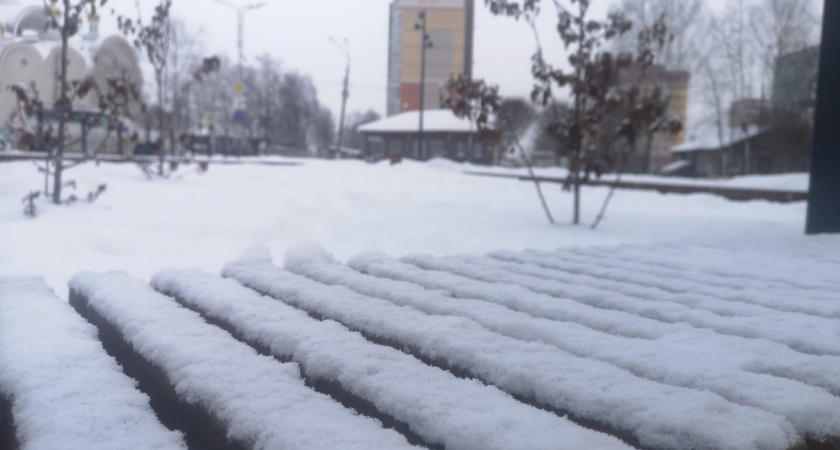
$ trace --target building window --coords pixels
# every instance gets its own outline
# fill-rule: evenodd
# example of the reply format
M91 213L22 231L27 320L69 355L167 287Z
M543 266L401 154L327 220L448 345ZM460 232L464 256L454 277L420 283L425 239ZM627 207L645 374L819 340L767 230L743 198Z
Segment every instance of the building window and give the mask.
M384 143L383 139L380 137L368 137L367 141L369 154L375 159L379 159L384 158L385 154Z
M460 140L457 144L457 158L462 159L466 158L466 146L464 142Z
M473 147L474 153L474 159L480 159L484 157L484 146L482 142L476 142Z
M402 142L398 140L393 140L389 141L390 155L402 155Z
M429 142L429 146L431 149L431 158L440 157L444 157L446 152L442 140L433 140Z

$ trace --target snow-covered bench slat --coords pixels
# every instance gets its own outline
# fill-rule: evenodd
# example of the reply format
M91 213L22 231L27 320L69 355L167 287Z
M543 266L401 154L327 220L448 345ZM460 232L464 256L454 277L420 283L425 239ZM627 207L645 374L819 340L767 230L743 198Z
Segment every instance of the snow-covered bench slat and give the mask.
M561 255L571 254L601 256L612 258L621 261L645 264L651 266L665 266L681 272L681 277L690 277L702 281L711 277L716 280L729 280L739 283L749 279L773 288L796 288L807 291L818 289L836 292L840 287L840 281L836 276L836 264L840 261L828 259L805 259L788 256L781 260L752 254L700 247L653 244L627 245L615 247L598 247L562 250ZM756 270L757 261L763 270ZM829 255L818 255L824 257Z
M745 257L733 252L708 254L702 249L691 247L677 247L686 254L680 256L693 258L694 262L687 262L662 252L659 260L652 254L630 250L619 247L613 256L604 249L596 247L592 249L559 251L525 250L523 254L529 254L563 258L573 258L577 261L593 261L598 266L641 270L647 273L659 275L677 280L693 281L700 284L740 291L754 289L780 296L794 295L815 300L836 300L840 282L831 278L831 274L836 272L837 263L794 260L786 261L785 268L777 268L775 259L764 256ZM825 272L828 279L813 279L818 272ZM717 265L713 270L708 267L709 259L715 264L725 267L725 271ZM791 272L804 269L805 273L799 273L790 281ZM733 266L731 259L741 259L741 266Z
M762 339L753 339L716 333L712 330L695 328L683 323L666 323L621 311L603 310L587 305L530 291L520 286L482 282L445 272L423 270L413 265L390 258L380 253L370 252L352 259L347 264L355 270L381 278L411 282L430 290L442 291L462 299L479 299L490 303L502 305L538 318L544 318L564 323L572 322L616 336L656 340L678 350L696 343L701 343L700 351L714 349L713 356L736 361L743 361L744 366L756 373L765 373L793 379L829 390L835 395L840 395L840 357L824 355L814 355L798 352L782 344ZM755 355L760 358L744 360L745 355Z
M254 349L236 340L223 330L207 323L196 313L180 306L174 300L155 291L143 282L119 273L101 274L81 273L70 281L70 302L101 329L109 329L121 338L133 357L159 369L168 387L173 388L178 398L171 406L186 405L180 409L187 415L192 410L204 410L200 418L207 416L218 420L207 432L197 436L187 430L188 439L196 439L200 448L219 446L212 434L222 427L233 448L368 449L388 449L411 448L404 438L393 430L383 429L379 422L352 412L331 399L304 386L297 364L283 364L270 357L259 355Z
M167 429L158 419L149 404L149 398L136 388L135 381L128 377L105 351L97 338L97 330L76 313L67 303L61 301L41 279L0 277L0 395L11 410L4 413L0 442L7 448L38 449L186 449L182 434Z
M680 276L682 272L665 267L654 267L627 261L611 261L610 257L598 257L568 253L560 257L550 253L531 253L493 252L489 256L498 260L519 263L497 266L512 272L571 283L603 288L633 296L658 300L673 301L689 305L700 305L712 311L721 310L728 314L750 315L765 308L777 311L802 313L830 319L840 319L840 293L816 292L800 289L789 289L767 286L758 287L741 278L728 280L732 285L728 286L712 276L702 282L697 280ZM752 307L736 308L741 304L758 305L759 308ZM468 257L474 259L483 259L485 264L493 264L480 257ZM792 295L797 301L791 301Z
M155 288L215 321L224 323L239 338L266 348L275 356L296 361L311 379L335 381L352 394L370 402L379 410L405 423L428 443L437 444L449 449L581 449L616 449L630 447L615 438L583 428L555 415L518 402L498 389L469 380L460 379L447 372L428 366L398 350L368 342L360 335L333 321L319 321L310 317L306 313L276 300L264 297L234 281L198 271L169 270L157 273L151 280Z
M411 255L401 259L423 269L446 272L484 282L492 282L519 286L531 291L545 294L558 298L570 299L601 308L623 311L657 320L669 322L684 322L696 327L712 329L720 333L752 338L763 338L787 345L794 349L808 353L840 356L840 320L811 316L803 314L782 312L759 306L713 299L698 300L691 306L679 303L635 297L602 289L565 283L512 273L490 267L475 266L452 260L424 255ZM731 311L732 315L721 314L727 310ZM718 313L709 310L714 308Z
M411 308L395 306L389 302L364 296L343 287L326 286L275 267L263 260L245 259L226 264L222 273L258 291L322 317L337 320L350 328L399 348L406 348L430 362L440 361L520 397L560 412L567 412L575 419L602 423L617 431L630 432L644 448L786 448L805 445L791 424L782 417L759 409L733 404L714 394L669 386L643 379L607 363L578 357L542 343L519 341L488 331L474 322L460 318L427 315Z
M398 305L410 306L430 314L454 315L471 319L495 332L524 340L539 340L583 357L590 357L608 362L655 381L690 388L710 390L733 402L763 408L786 417L803 436L819 442L840 435L840 399L823 390L795 381L766 374L743 371L751 363L749 355L743 355L743 349L737 349L736 359L715 357L715 351L690 345L677 348L652 340L624 338L593 330L577 324L537 318L494 304L478 300L455 299L410 283L376 278L356 272L333 261L329 257L289 252L286 257L285 269L325 284L345 286L365 295L386 299ZM703 339L701 346L705 347L711 344ZM780 355L767 355L772 360Z

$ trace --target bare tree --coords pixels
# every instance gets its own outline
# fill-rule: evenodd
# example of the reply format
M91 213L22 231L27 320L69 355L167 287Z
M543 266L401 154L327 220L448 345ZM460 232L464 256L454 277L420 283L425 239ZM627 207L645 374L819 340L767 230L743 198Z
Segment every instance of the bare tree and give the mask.
M559 91L568 90L572 100L572 106L568 113L549 124L548 131L553 134L558 143L557 151L568 159L569 175L564 187L574 192L573 223L580 223L580 187L592 175L598 176L615 165L618 157L605 153L605 133L599 126L607 116L625 108L632 110L632 104L642 100L637 89L624 90L615 86L619 71L634 66L644 69L652 65L655 59L655 48L662 49L671 38L662 16L650 27L641 29L635 55L629 52L615 54L604 47L629 32L634 25L620 12L612 11L605 20L594 20L589 17L591 0L554 0L552 4L558 17L557 31L561 41L569 51L568 62L572 70L554 67L545 60L538 38L536 53L532 56L532 73L535 83L531 96L534 102L546 106L555 101ZM540 12L540 0L509 1L505 0L485 0L492 13L525 20L537 36L535 21ZM628 119L622 122L617 134L630 137L637 129Z
M509 1L505 0L484 0L492 13L525 20L533 30L537 39L537 49L532 58L532 73L535 83L531 96L532 101L545 107L556 104L558 91L568 90L573 102L571 109L558 109L556 117L547 124L547 130L555 140L557 153L568 158L569 175L563 188L574 191L573 224L580 224L580 186L593 175L600 177L605 171L613 169L624 155L609 152L610 146L605 145L610 133L634 142L647 116L634 112L648 108L647 101L654 97L643 94L637 86L623 88L617 82L620 71L635 67L643 72L653 64L655 59L654 49L661 49L671 37L662 16L650 27L639 30L636 54L625 52L616 54L604 48L606 44L630 31L634 25L622 13L613 11L605 20L591 20L588 16L591 0L552 1L558 15L557 31L561 41L569 51L568 60L571 70L556 68L545 61L534 21L540 12L540 0ZM498 113L500 101L497 87L487 87L483 80L470 80L458 76L451 78L444 92L451 97L445 102L457 115L471 117L482 131L490 129L500 135L499 126L493 127L492 114ZM604 130L603 125L607 116L623 115L615 130ZM662 128L675 129L680 121L668 120L669 126Z
M68 0L64 0L62 9L51 7L45 3L45 10L49 21L47 26L56 30L61 37L60 60L55 82L59 88L58 97L52 105L52 117L58 124L57 134L53 135L52 124L44 124L44 117L48 112L33 84L28 88L18 83L10 88L15 92L18 106L18 116L25 124L18 146L28 148L41 148L47 150L45 165L39 169L45 174L44 191L33 191L25 197L25 213L33 217L36 211L34 199L42 195L51 196L54 204L68 204L78 201L77 195L62 196L65 187L75 188L75 181L64 181L65 171L97 157L104 149L113 132L122 127L121 117L129 116L140 102L140 88L136 80L130 79L125 75L104 77L102 86L93 73L81 79L69 79L68 70L69 39L79 33L84 16L98 21L97 0L82 0L75 4ZM73 101L90 95L96 95L99 111L88 123L92 126L107 118L107 134L93 154L86 153L80 160L67 166L65 159L65 150L86 138L84 128L82 136L71 141L66 127L78 112L74 110ZM97 190L86 195L89 202L95 201L106 189L105 185L100 185ZM53 191L49 191L50 176L53 177ZM38 117L36 124L32 125L33 117ZM99 0L98 5L102 6L107 2Z
M749 9L749 28L750 36L754 42L755 49L761 60L764 84L768 86L772 85L774 69L777 60L781 56L816 44L821 24L816 2L812 0L760 0L755 4L751 5Z
M657 63L672 69L681 69L696 72L701 64L697 56L702 51L706 41L705 34L708 30L708 13L705 0L622 0L612 11L620 12L638 28L647 28L652 26L659 18L664 16L664 22L675 38L667 41L661 49L657 48L653 50ZM634 35L626 34L616 40L614 46L618 52L634 50L637 43Z
M381 118L380 114L372 110L369 110L363 113L357 111L348 115L345 133L345 147L359 150L364 147L364 137L357 130L363 125L380 120Z
M190 32L184 22L173 18L170 33L170 44L169 61L166 66L164 77L166 89L164 97L164 103L171 112L171 130L185 132L194 126L198 121L194 115L191 102L193 83L201 81L201 76L196 80L194 68L203 66L203 49L197 34Z
M117 18L119 27L126 35L134 36L134 45L143 50L154 70L157 90L157 127L159 135L157 145L157 151L159 155L158 176L165 176L165 127L168 123L164 97L166 88L165 81L165 72L170 59L170 50L172 43L172 20L170 12L173 0L161 0L156 7L150 23L144 25L141 19L135 21L122 17Z
M69 39L77 34L80 30L85 14L96 14L97 6L96 0L81 0L74 4L71 0L63 0L61 10L54 9L44 0L44 7L49 16L49 26L58 31L61 37L60 65L57 77L59 88L59 97L52 107L58 122L58 128L55 151L53 157L55 167L53 177L54 184L52 196L54 204L62 204L62 199L64 156L67 122L72 119L73 112L72 99L75 94L80 97L85 96L91 88L92 78L87 79L84 83L77 83L72 86L68 77L68 59ZM100 0L100 6L105 4L105 0Z

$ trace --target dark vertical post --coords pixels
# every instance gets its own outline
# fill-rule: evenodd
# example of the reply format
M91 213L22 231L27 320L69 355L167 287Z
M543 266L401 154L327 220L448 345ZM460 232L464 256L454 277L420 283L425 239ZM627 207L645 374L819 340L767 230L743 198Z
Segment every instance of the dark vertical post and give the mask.
M81 148L83 156L87 156L88 152L88 136L89 132L88 127L88 117L86 113L81 113L81 134L82 132L81 141Z
M121 156L125 157L125 151L123 139L123 126L121 122L118 122L116 126L117 138L118 151Z
M430 44L430 40L427 34L427 11L422 11L419 15L421 23L416 25L415 28L421 30L421 72L420 95L419 123L418 144L418 160L424 160L424 120L425 98L425 70L426 50Z
M813 145L811 161L811 175L806 230L806 234L840 233L840 129L837 125L840 121L840 3L836 0L825 0L816 104Z

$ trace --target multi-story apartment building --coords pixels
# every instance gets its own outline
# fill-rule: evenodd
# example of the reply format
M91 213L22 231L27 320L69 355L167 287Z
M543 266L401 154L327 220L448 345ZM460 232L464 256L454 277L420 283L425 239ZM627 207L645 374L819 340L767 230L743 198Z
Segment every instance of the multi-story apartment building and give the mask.
M685 142L685 131L688 120L688 96L690 84L690 73L682 70L670 70L660 65L654 65L643 72L637 68L626 69L619 74L618 84L624 87L635 85L644 90L658 87L669 100L669 115L680 120L683 125L683 131L675 135L660 134L655 137L651 154L650 167L643 167L643 155L637 154L632 156L628 169L631 171L654 172L671 161L670 149Z
M420 23L420 13L426 11L426 27L432 46L426 49L424 109L439 109L440 88L454 72L471 76L472 68L474 0L394 0L390 7L389 51L387 116L420 109L422 41L422 32L415 26Z

